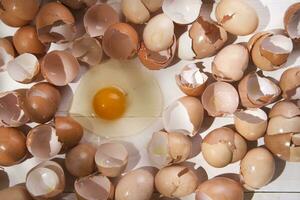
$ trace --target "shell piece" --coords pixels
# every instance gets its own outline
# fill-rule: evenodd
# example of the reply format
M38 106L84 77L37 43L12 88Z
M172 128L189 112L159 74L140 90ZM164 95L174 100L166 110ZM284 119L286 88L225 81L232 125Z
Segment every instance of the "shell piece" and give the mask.
M122 11L126 18L128 20L133 23L138 24L142 24L149 20L150 16L150 13L147 8L145 4L140 0L122 0L121 7L122 5Z
M73 40L75 34L75 30L74 25L75 21L74 17L68 8L62 4L57 2L50 2L43 5L39 11L36 17L36 23L37 33L40 41L45 44L48 44L52 42L64 42Z
M75 79L79 73L79 70L80 66L77 60L72 54L67 51L61 51L55 50L45 55L42 61L41 66L41 70L43 75L46 80L54 85L58 86L62 86L66 85Z
M216 80L221 81L225 81L232 82L237 81L243 78L244 72L248 66L249 58L249 54L247 48L242 45L238 44L232 44L225 47L220 51L218 53L215 57L212 64L212 70L213 76Z
M300 22L300 3L295 3L288 7L288 8L285 13L284 18L284 26L286 31L290 38L296 41L297 43L300 39L300 32L298 27Z
M218 168L224 167L231 163L235 162L242 159L245 155L247 151L247 143L239 134L235 132L231 129L226 127L222 127L214 130L209 133L204 139L202 145L202 151L204 159L211 165Z
M294 67L286 70L282 73L280 80L279 85L282 91L282 95L284 99L288 99L295 100L300 99L300 67Z
M101 62L103 56L103 52L102 47L100 43L97 39L90 37L85 37L82 37L75 40L73 42L71 50L72 54L79 60L88 64L91 66L95 65Z
M250 150L243 159L240 164L240 173L242 177L242 179L244 183L244 187L249 190L255 190L260 188L268 184L272 179L274 175L275 171L275 161L271 153L267 150L264 148L261 147Z
M257 73L253 72L245 76L240 82L238 86L239 93L241 98L241 102L244 107L251 108L259 108L269 104L275 101L280 94L281 92L280 88L272 81L269 79L265 77L260 77Z
M206 86L206 83L208 79L208 76L200 71L196 64L192 63L185 66L183 68L180 73L175 76L176 82L178 86L181 90L183 92L187 95L190 96L196 96L194 97L200 96L203 92Z
M239 183L229 178L221 177L215 177L211 179L204 182L204 183L200 184L196 191L196 196L195 200L228 200L226 199L235 200L243 200L244 198L244 193L243 189Z
M174 30L174 25L172 21L164 14L159 14L152 18L151 19L147 24L144 29L143 34L143 41L148 50L159 52L167 49L173 44Z
M196 20L197 19L199 15L202 2L197 0L184 0L186 1L178 0L165 0L162 5L162 9L164 13L165 14L176 23L181 24L189 24Z
M287 118L292 118L298 116L300 116L300 107L295 104L295 103L288 101L282 101L278 102L274 105L269 113L269 117L271 118L275 117L280 116Z
M35 157L42 159L47 159L51 158L59 153L62 147L62 143L58 141L58 137L56 134L56 129L49 125L39 125L30 130L27 136L26 145L28 149L29 152Z
M199 181L197 175L190 169L184 166L179 166L173 165L175 166L171 166L163 168L156 174L155 179L155 186L156 188L163 196L171 198L180 198L188 195L194 192L196 189Z
M267 124L268 118L266 113L262 110L258 108L252 108L254 109L249 109L236 112L234 115L234 124L237 131L245 138L250 141L254 141L261 137L265 134L267 128Z
M97 150L95 156L95 161L99 172L105 176L110 177L116 177L122 174L126 167L128 162L128 152L124 145L117 143L107 143L100 145Z
M86 31L90 36L91 37L96 37L103 36L108 27L119 22L120 21L118 13L110 6L106 4L96 4L92 6L86 11L86 12L83 20Z
M191 37L189 35L189 31L185 31L179 38L178 43L178 57L183 60L193 60L196 56L196 55L192 47L193 43L193 41Z
M0 190L0 199L9 199L26 200L35 200L31 196L26 189L26 187L22 185L14 185L16 186L9 187L2 190Z
M23 125L30 121L29 115L25 112L25 104L26 90L15 90L17 91L12 91L1 93L0 94L0 126L9 127L18 127Z
M20 55L14 59L8 62L7 67L7 71L11 78L16 81L22 83L30 83L35 77L39 72L40 67L38 59L33 54L25 53Z
M225 28L225 30L235 35L248 35L252 33L257 29L259 21L257 14L254 8L247 4L247 2L243 0L236 1L234 0L221 0L217 5L215 12L216 17L218 22L221 26ZM242 27L241 24L245 24Z
M137 52L139 47L139 40L138 35L134 28L128 24L124 23L117 23L112 25L106 30L106 31L104 35L102 43L104 52L109 56L116 59L129 59L133 57Z
M179 132L185 135L194 136L197 134L201 127L203 120L204 112L203 107L201 103L197 98L193 97L186 96L180 98L176 101L174 102L163 111L163 120L164 128L169 132Z
M96 0L61 0L62 3L73 9L79 9L85 7L89 7L96 3L98 1Z
M27 152L26 145L26 138L23 132L19 131L18 129L12 128L8 128L0 127L0 147L1 145L0 152L0 166L11 166L19 162L25 157Z
M53 161L45 161L36 166L28 172L27 176L26 177L26 187L29 193L36 199L48 199L56 197L64 191L65 185L65 177L64 172L61 166L55 162Z
M12 60L15 56L15 51L12 43L8 39L4 38L0 38L0 72L4 70L5 70L6 66L7 63Z
M239 102L239 96L236 90L231 84L224 82L215 82L206 87L206 88L203 93L201 98L204 109L207 111L210 116L222 116L230 114L233 114L236 110L238 106Z
M147 8L150 12L154 12L160 9L162 6L164 0L141 0L142 2Z
M150 200L154 190L154 177L152 173L145 169L141 168L140 169L136 169L128 173L124 176L121 179L118 183L116 187L115 194L115 200Z
M92 199L97 200L112 200L113 198L114 192L114 188L112 184L108 178L104 176L100 175L90 175L76 180L74 184L75 191L78 199L83 200L88 200Z

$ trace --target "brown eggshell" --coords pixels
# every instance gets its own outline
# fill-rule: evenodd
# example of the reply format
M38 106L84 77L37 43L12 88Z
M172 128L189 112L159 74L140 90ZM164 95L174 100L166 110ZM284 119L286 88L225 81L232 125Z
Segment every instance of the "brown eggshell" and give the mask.
M23 133L17 129L13 128L8 128L0 127L0 147L1 145L0 152L0 166L10 166L15 164L21 161L25 157L27 152L26 145L26 138L24 134L25 133Z
M295 67L285 70L282 74L280 80L279 85L282 91L282 95L284 99L300 99L300 76L300 67Z
M23 200L35 200L31 196L26 189L27 188L23 185L18 185L10 187L0 190L0 199L6 199Z
M204 182L204 183L200 184L196 191L196 196L195 200L244 200L244 193L243 189L239 183L231 179L224 177L216 177L211 179Z
M70 174L76 177L83 177L93 173L95 169L95 165L94 158L96 151L94 147L89 144L79 144L72 149L66 154L65 165L67 169Z
M12 43L9 39L5 38L0 38L0 47L4 49L7 53L13 57L15 57L16 53L15 52L14 47Z
M71 117L56 116L54 122L55 120L55 124L56 134L58 136L58 140L62 143L64 148L67 149L71 148L77 145L80 141L83 135L83 129L81 125Z
M102 43L104 52L109 56L116 59L127 59L131 58L136 54L139 47L139 40L138 35L134 28L128 24L124 23L117 23L115 24L110 26L106 31L104 35Z
M69 7L73 9L78 9L82 8L86 6L86 7L90 7L91 6L97 2L97 0L61 0L62 3Z
M43 75L46 80L54 85L58 86L62 86L66 85L74 80L78 75L80 66L77 60L72 54L65 50L61 51L55 50L45 55L41 63L41 70Z
M15 51L12 43L8 39L4 38L0 38L0 72L5 70L6 68L7 63L12 60L15 56Z
M296 41L297 42L299 42L300 38L300 36L299 29L297 33L297 25L299 24L300 16L299 18L300 3L296 3L289 6L284 15L284 26L286 31L290 38Z
M32 121L40 123L44 123L47 122L52 119L58 108L61 98L60 91L53 86L48 83L42 82L44 83L38 83L34 85L27 91L26 96L26 109Z
M288 101L282 101L278 102L274 105L269 113L269 117L271 118L275 117L280 116L287 118L292 118L298 116L300 116L300 107L295 104L295 103Z
M32 20L33 20L39 8L40 1L36 0L25 0L27 1L21 0L13 0L15 1L9 0L4 0L2 1L1 2L0 15L0 19L6 24L13 27L19 27L27 24Z
M247 43L247 47L249 52L251 53L252 50L254 45L257 41L259 39L263 36L270 36L274 33L267 31L261 31L263 32L259 32L255 34L251 37Z

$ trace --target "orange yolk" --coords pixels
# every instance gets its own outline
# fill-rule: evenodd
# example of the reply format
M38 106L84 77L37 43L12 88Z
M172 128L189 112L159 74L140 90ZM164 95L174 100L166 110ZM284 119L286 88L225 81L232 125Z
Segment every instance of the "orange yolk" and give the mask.
M126 109L126 96L123 91L115 87L109 87L99 90L95 95L93 101L93 107L96 114L101 118L108 120L112 120L120 118L124 113Z

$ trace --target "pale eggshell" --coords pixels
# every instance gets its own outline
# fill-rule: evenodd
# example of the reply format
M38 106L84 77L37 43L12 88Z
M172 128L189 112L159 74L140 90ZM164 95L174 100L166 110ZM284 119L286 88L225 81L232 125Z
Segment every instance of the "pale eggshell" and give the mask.
M280 80L279 85L282 91L282 95L284 99L288 99L295 100L300 99L300 67L294 67L286 70L282 73Z
M141 0L143 3L147 8L150 12L154 12L160 9L162 6L164 0Z
M0 72L5 70L6 68L7 63L15 57L15 51L12 42L6 38L0 38Z
M29 193L24 185L17 185L10 187L0 190L0 199L10 199L27 200L34 200L32 196Z
M121 7L122 5L122 11L128 21L129 21L136 24L142 24L149 20L150 16L150 13L147 8L141 0L122 0Z
M189 31L186 31L179 37L178 42L178 53L177 53L179 58L183 60L193 60L196 56L196 55L192 47L193 41L191 37L189 35Z
M300 11L299 13L300 7L300 3L295 3L291 5L290 5L286 11L284 15L284 26L286 31L290 38L298 42L300 41L300 33L298 28L300 21Z

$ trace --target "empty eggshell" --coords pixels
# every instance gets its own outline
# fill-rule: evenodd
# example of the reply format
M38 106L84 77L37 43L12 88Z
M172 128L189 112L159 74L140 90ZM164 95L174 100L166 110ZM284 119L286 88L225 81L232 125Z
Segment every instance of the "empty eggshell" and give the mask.
M4 70L5 70L6 66L7 63L15 57L15 51L12 43L8 39L4 38L0 38L0 72Z
M241 102L244 107L251 108L259 108L269 104L276 100L279 95L280 95L281 91L279 87L272 81L269 78L265 77L260 77L257 73L253 72L245 76L240 82L238 86L239 94L240 94Z
M248 66L249 58L249 54L247 48L242 45L238 44L232 44L225 47L220 51L218 53L215 57L212 63L212 73L214 78L219 81L223 81L232 82L237 81L243 78L244 72Z
M203 120L204 112L203 107L200 100L194 97L185 96L180 98L167 107L163 112L163 121L164 127L167 132L179 132L185 135L194 136L197 134L201 127Z
M28 83L32 82L32 81L39 72L40 67L38 59L32 54L26 53L20 55L14 59L8 62L7 67L7 71L11 78L16 81L22 83Z
M210 116L214 116L214 117L227 115L232 114L235 112L239 104L239 96L236 90L231 84L224 82L216 82L207 86L203 93L201 98L204 109L207 111Z
M38 12L40 1L38 0L25 0L27 1L21 0L2 0L0 4L0 18L3 22L9 26L15 27L19 27L27 24L32 20L34 19L37 12Z
M167 133L167 132L160 131L158 132L153 133L152 137L149 143L148 144L148 155L153 162L160 168L166 166L171 165L175 163L179 163L184 161L188 159L190 155L192 147L192 144L190 138L180 133L172 132Z
M183 60L192 60L196 57L196 53L194 51L192 47L193 45L193 41L191 37L189 35L189 31L186 31L179 37L178 42L178 53L177 53L179 58Z
M164 0L141 0L142 2L147 8L150 12L154 12L160 9L162 6Z
M284 18L284 26L287 33L291 39L297 41L295 42L299 42L300 38L300 32L298 27L300 22L300 11L299 13L300 7L300 3L295 3L288 7L288 8L285 13Z
M122 0L121 7L122 5L122 11L128 21L129 21L136 24L142 24L149 20L150 16L150 13L147 8L145 4L140 0Z
M89 7L96 3L98 1L96 0L61 0L62 3L73 9L79 9L85 7Z
M162 9L164 13L165 14L176 23L181 24L189 24L196 20L198 17L200 12L201 4L202 6L202 1L194 0L184 0L186 1L178 0L165 0L162 5Z
M96 151L96 150L92 145L88 144L79 144L72 149L66 154L65 165L67 169L70 174L76 177L82 177L87 176L93 173L95 169L95 164L94 159Z
M10 128L0 127L0 147L1 145L0 152L0 166L11 166L18 163L23 160L26 155L27 151L26 146L26 138L23 132L19 131L19 130L14 128Z
M99 172L105 176L110 177L116 177L122 174L126 167L128 162L128 152L126 148L122 144L118 143L104 143L99 146L96 152L95 157L95 162L97 166Z
M143 34L143 41L147 49L151 50L152 51L159 52L167 49L171 46L173 42L174 30L174 25L172 21L164 14L159 14L152 18L151 19L147 24L144 29Z
M104 176L100 175L91 175L84 177L80 178L75 181L74 186L75 192L78 200L113 200L114 192L114 187L108 178Z
M134 28L128 24L124 23L117 23L112 25L106 30L106 31L104 35L102 43L104 52L109 56L116 59L129 59L133 57L137 52L139 47L139 40L138 35Z
M41 82L34 85L27 91L26 95L26 99L25 106L29 116L32 121L40 123L44 123L49 121L52 119L56 112L58 108L61 98L61 96L59 90L50 84L45 82Z
M184 66L183 68L180 72L180 73L175 76L176 82L181 91L185 93L186 95L191 96L196 96L194 97L200 96L203 92L206 86L206 83L208 79L208 76L204 73L201 72L195 63L194 63Z
M211 179L210 179L199 185L196 191L196 196L195 200L244 200L244 193L243 189L239 183L229 178L223 177L215 177Z
M282 95L284 99L289 99L293 100L300 99L300 67L294 67L286 70L282 73L280 80L279 85L282 91Z
M76 78L79 73L79 70L80 66L77 60L70 52L63 50L64 51L54 50L44 56L41 63L41 70L43 75L46 80L54 85L58 86L62 86L66 85L71 82Z
M268 184L272 179L274 175L275 171L275 161L272 155L269 151L264 148L260 147L253 149L249 151L248 152L243 159L240 164L240 172L242 179L244 183L244 187L249 190L255 190L260 188Z
M53 161L46 161L39 164L29 171L26 177L26 187L28 191L34 199L40 199L42 200L55 198L64 191L65 185L65 177L64 172L61 166L55 162Z
M224 27L225 30L235 35L248 35L252 33L257 29L259 21L256 11L244 0L238 0L240 1L232 0L221 0L217 5L215 12L215 15L219 24Z
M132 171L123 176L116 186L115 195L115 200L150 200L154 190L154 178L153 173L146 169L140 168Z
M156 188L163 196L171 198L180 198L188 195L192 193L196 190L199 181L197 175L190 169L184 166L179 166L173 165L175 166L171 166L160 169L160 171L156 174L155 179L155 186Z
M222 127L216 129L212 131L207 135L205 137L203 141L201 146L202 152L204 158L210 165L215 167L220 168L224 167L231 163L241 160L245 155L247 151L247 144L245 140L239 134L235 132L231 129L226 127Z
M245 138L250 141L254 141L261 137L265 134L267 127L268 116L267 115L264 111L258 108L254 108L250 109L238 111L234 114L234 122L236 130Z
M89 35L91 37L102 37L107 29L108 29L108 27L119 22L120 21L118 13L109 5L105 4L96 4L92 6L86 11L86 12L83 20L86 31Z
M38 13L36 17L36 23L37 33L40 41L45 44L48 44L52 42L63 42L70 41L74 38L75 34L75 30L74 25L75 21L74 17L68 8L62 4L58 2L48 2L42 6Z
M0 191L0 199L7 199L24 200L34 200L29 193L24 185L14 185L16 186L9 187L4 189Z

